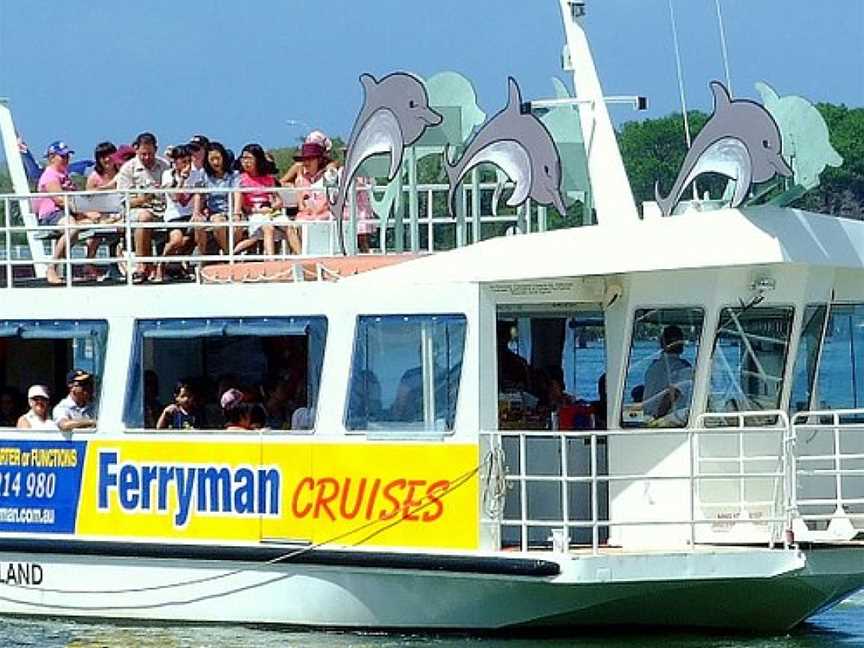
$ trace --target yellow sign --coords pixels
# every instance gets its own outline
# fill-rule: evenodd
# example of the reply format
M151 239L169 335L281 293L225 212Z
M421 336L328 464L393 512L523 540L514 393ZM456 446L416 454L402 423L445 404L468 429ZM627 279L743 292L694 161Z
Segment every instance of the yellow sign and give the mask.
M91 536L239 541L275 540L354 545L474 549L478 543L478 449L475 445L365 443L353 444L317 443L272 436L260 442L245 443L175 439L88 442L76 533Z

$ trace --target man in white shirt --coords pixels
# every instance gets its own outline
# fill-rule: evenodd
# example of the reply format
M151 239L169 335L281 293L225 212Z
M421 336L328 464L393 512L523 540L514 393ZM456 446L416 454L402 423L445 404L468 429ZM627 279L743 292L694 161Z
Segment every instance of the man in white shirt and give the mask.
M67 384L69 391L67 397L61 400L53 409L52 418L61 431L70 431L82 428L92 428L96 426L96 415L93 400L94 381L92 375L82 369L74 369L67 374Z
M687 360L680 357L684 349L684 338L682 330L677 325L668 325L662 332L660 342L662 351L660 356L651 363L645 373L643 404L643 412L654 419L660 419L676 412L684 412L686 421L686 413L689 409L690 397L692 389L692 366ZM673 423L681 423L679 417Z
M160 188L163 174L170 167L166 161L156 156L157 142L154 134L145 132L138 135L133 144L137 156L124 163L117 175L117 190ZM160 220L165 209L165 194L135 193L130 196L129 205L129 221L145 223ZM152 229L139 228L134 231L134 240L135 254L140 257L151 255ZM133 277L134 281L142 281L147 278L147 269L145 265L139 264Z

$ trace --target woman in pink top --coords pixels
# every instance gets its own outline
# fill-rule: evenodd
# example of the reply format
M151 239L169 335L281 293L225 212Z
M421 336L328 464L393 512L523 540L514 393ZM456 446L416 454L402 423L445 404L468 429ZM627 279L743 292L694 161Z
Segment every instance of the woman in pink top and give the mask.
M242 150L239 160L241 172L236 186L243 189L258 189L253 191L236 192L234 196L234 220L248 219L250 225L247 238L236 243L234 253L239 253L255 246L259 240L263 240L265 255L275 255L275 244L279 225L285 228L291 227L287 217L281 214L282 201L275 189L277 182L274 176L277 171L272 161L268 160L262 147L257 144L248 144ZM238 239L241 230L235 230Z
M302 164L294 180L294 186L299 189L304 188L320 187L320 191L304 191L298 193L298 220L328 220L332 218L330 206L326 193L323 189L323 178L326 170L327 160L324 147L320 144L313 142L308 142L303 144L299 153L293 158Z
M41 175L37 185L37 192L53 193L73 191L77 189L67 173L70 156L74 153L63 141L56 141L49 146L46 152L48 163ZM40 225L52 225L57 226L87 224L92 221L83 214L78 214L66 209L66 198L61 196L39 198L36 203L37 218ZM68 237L62 235L57 241L52 259L55 263L48 264L46 278L50 284L61 284L63 281L57 273L56 261L64 257L67 246L72 247L79 235L79 230L71 230Z

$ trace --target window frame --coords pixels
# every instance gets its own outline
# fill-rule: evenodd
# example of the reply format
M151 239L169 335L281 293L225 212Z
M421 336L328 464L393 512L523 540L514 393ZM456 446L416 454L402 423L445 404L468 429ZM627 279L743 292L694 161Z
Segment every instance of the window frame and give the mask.
M65 340L74 344L74 340L92 338L102 336L104 344L102 351L102 356L96 363L101 371L95 373L97 379L96 386L92 395L92 401L95 407L96 419L96 427L76 429L62 434L85 435L94 435L98 433L99 427L99 415L104 386L104 375L108 353L108 344L110 332L110 324L107 318L103 319L77 318L0 318L0 331L6 323L20 323L18 334L12 335L0 335L0 339ZM36 335L24 337L20 330L26 323L35 324L43 323L47 326L52 323L72 323L82 326L100 327L100 331L94 334L78 336L49 335L44 337ZM49 409L49 416L60 400L68 396L68 392L53 394L56 401ZM27 434L57 434L58 430L45 430L29 429ZM13 431L17 428L0 428L4 432ZM26 393L27 386L21 392Z
M761 308L769 308L780 309L787 308L791 310L790 326L782 370L780 375L782 380L779 391L779 401L774 410L783 410L784 390L792 385L786 385L786 375L789 368L790 355L795 329L795 320L798 312L794 303L767 303L763 302L751 307L748 311L755 311ZM713 412L708 410L711 393L711 379L713 372L714 353L718 338L720 321L724 310L730 308L742 309L742 304L727 303L719 306L716 316L708 369L706 376L706 388L704 392L704 398L701 404L701 410L703 414L721 416L729 412ZM791 389L789 393L791 397Z
M699 363L700 355L704 346L707 325L708 307L704 304L659 304L638 304L630 311L631 325L625 336L626 362L621 363L624 370L620 387L616 396L616 402L619 411L618 422L620 429L638 430L653 429L646 425L626 425L624 421L624 403L634 339L635 327L637 322L636 313L642 310L699 310L702 314L702 323L697 344L697 350L693 365L693 386L687 420L680 428L672 427L658 429L672 430L689 428L693 421L696 399L697 385L700 367ZM608 383L607 385L607 398L608 396Z
M230 322L235 325L265 321L289 322L297 319L297 325L308 326L313 323L321 324L321 338L320 367L318 379L318 387L315 397L315 409L313 423L309 429L295 430L275 430L269 429L255 430L256 433L268 435L312 435L316 432L320 410L319 403L324 373L324 360L326 353L329 328L329 318L325 315L314 315L234 316L147 318L135 318L132 325L132 343L129 356L126 385L124 392L122 412L122 425L124 434L177 433L179 430L151 430L144 427L143 395L144 381L143 375L144 371L143 359L144 341L147 337L154 339L183 339L184 336L158 335L146 337L144 325L156 323L167 323L187 322L191 323ZM272 335L263 335L259 332L235 333L229 337L284 337L292 334L276 333ZM224 324L221 335L217 334L219 329L214 327L212 335L187 336L190 340L211 337L227 337ZM194 430L193 433L216 434L232 433L224 430L203 428ZM140 414L130 414L138 401L142 407ZM141 425L134 425L130 423L133 417L139 417Z
M342 426L346 435L353 436L365 436L368 440L383 441L404 440L441 441L456 434L462 396L465 360L470 332L470 318L466 312L400 313L373 314L363 313L356 315L354 322L347 386L343 403ZM355 358L360 340L361 321L365 319L386 318L402 318L429 319L436 318L461 318L464 328L463 345L459 380L454 407L453 424L451 429L437 430L413 430L405 428L381 429L359 429L350 427L348 420L355 367Z

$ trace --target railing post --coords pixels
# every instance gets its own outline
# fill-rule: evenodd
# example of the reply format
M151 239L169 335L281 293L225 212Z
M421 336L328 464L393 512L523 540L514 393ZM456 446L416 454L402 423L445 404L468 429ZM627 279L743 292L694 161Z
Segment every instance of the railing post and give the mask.
M695 436L691 428L688 432L689 462L689 511L690 533L690 547L692 552L695 548L696 544L696 524L695 520L696 512L696 472L697 466Z
M597 460L597 435L593 432L590 437L591 449L590 463L591 481L591 505L592 527L592 555L599 555L599 516L598 493L598 486L597 481L598 477Z
M419 198L417 188L417 156L415 147L409 147L406 151L406 160L408 167L408 190L410 245L411 251L415 253L419 251L419 225L418 221L419 213Z
M10 202L8 198L4 198L4 202L3 206L4 210L5 247L6 261L5 265L6 283L6 288L10 290L13 286L12 246L11 243L11 223Z
M480 241L482 236L481 219L481 205L480 182L480 169L476 167L472 170L471 179L471 202L472 224L472 242L476 243Z

